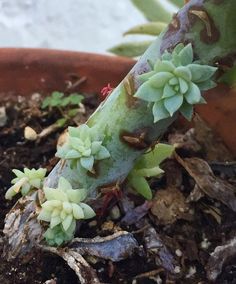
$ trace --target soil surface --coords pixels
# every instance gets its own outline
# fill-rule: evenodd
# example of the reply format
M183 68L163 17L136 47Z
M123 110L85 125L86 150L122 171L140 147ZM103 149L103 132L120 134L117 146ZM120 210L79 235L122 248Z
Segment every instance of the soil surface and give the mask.
M222 143L196 115L194 126L191 130L185 129L178 124L174 125L161 140L176 146L176 154L160 166L166 172L161 177L148 179L155 198L151 201L146 201L125 185L121 186L119 194L112 192L104 193L98 202L101 206L97 212L97 217L82 224L77 233L77 237L92 238L97 236L106 237L118 231L126 231L131 233L138 242L139 248L128 258L117 262L89 256L84 256L87 261L95 270L101 282L106 283L200 283L210 283L209 271L213 270L223 258L222 269L217 268L218 277L211 282L225 284L236 283L236 253L223 249L220 258L211 259L210 255L216 247L225 245L236 237L236 203L234 203L234 193L236 182L236 168L233 158ZM4 218L17 199L10 202L5 200L4 195L6 191L10 186L13 175L10 169L36 168L45 167L50 171L58 160L54 157L59 136L67 126L61 127L44 137L33 141L26 140L24 136L24 127L29 126L39 133L61 117L60 111L56 109L41 110L41 96L35 93L29 101L19 96L15 101L5 99L1 101L0 106L6 109L7 123L0 128L0 231L0 254L3 255L4 240L2 231L4 226ZM36 251L33 259L24 264L19 258L9 263L2 257L0 264L0 280L1 284L46 283L70 284L79 283L76 275L60 257L43 252ZM91 112L97 107L98 101L95 96L89 96L83 102L86 110L85 114L81 114L70 124L83 123Z

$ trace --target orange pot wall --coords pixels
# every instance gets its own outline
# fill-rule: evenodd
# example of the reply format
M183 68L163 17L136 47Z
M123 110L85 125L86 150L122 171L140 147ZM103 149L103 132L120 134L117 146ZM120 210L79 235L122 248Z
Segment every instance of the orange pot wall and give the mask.
M124 58L86 53L40 49L0 48L0 93L5 94L22 95L27 96L37 92L46 95L56 90L65 92L72 83L76 86L68 91L79 91L89 93L97 93L103 87L109 83L115 87L120 82L133 66L135 61ZM85 77L87 80L78 87L76 84L81 77Z

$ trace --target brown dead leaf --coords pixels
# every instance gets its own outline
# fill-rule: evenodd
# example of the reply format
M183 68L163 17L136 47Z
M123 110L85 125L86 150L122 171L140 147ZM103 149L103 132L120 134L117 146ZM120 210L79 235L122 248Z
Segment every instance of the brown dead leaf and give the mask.
M206 267L207 275L208 279L211 281L215 281L222 271L222 268L225 263L229 260L236 256L236 237L233 237L233 238L223 245L216 247L214 251L211 254Z
M176 149L180 149L191 153L197 153L201 151L201 145L196 141L195 134L195 130L192 128L185 133L173 133L168 136L168 142L173 145Z
M41 248L45 251L55 254L63 258L74 272L75 272L79 279L81 284L92 284L90 283L97 284L102 284L99 280L97 276L95 271L79 253L73 250L58 248L42 246Z
M189 174L195 181L199 188L206 194L212 198L218 200L230 208L234 211L236 211L236 201L235 188L230 183L215 176L207 162L201 159L197 158L188 158L182 159L176 153L176 158L178 162L182 165Z
M136 223L145 216L148 212L152 205L152 202L150 201L145 201L142 205L135 207L137 208L132 209L126 213L126 215L122 218L121 223L124 225L131 225Z
M186 202L185 198L181 192L177 189L173 187L172 187L162 190L158 190L153 201L153 206L152 204L151 210L152 214L157 217L157 220L158 224L170 224L174 223L177 219L191 219L191 214L188 213L189 209L189 205Z
M209 128L207 124L201 119L199 115L196 114L193 119L195 131L195 138L197 142L201 145L205 153L207 162L208 161L219 161L221 162L226 161L230 161L234 160L232 155L218 135L215 134L211 128Z
M120 231L112 235L105 237L96 237L92 239L86 238L76 238L72 240L68 246L68 249L73 250L82 255L92 255L101 258L110 260L116 262L130 257L139 246L136 240L131 233L124 231Z
M174 273L174 269L176 264L176 262L173 256L166 246L161 238L153 227L149 227L145 232L145 246L149 254L153 255L157 258L156 259L157 264L161 266L171 273Z

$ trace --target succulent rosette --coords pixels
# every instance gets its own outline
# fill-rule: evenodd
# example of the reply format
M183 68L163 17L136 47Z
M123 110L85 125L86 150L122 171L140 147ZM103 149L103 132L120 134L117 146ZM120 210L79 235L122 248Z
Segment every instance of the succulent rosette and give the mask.
M72 168L80 166L86 170L91 172L93 171L93 167L95 160L102 160L110 157L110 153L102 144L102 140L93 129L88 127L88 126L84 124L78 127L68 127L68 140L63 146L59 147L56 156L63 159L71 161L71 166Z
M179 110L182 115L189 120L191 119L193 112L193 104L205 103L205 101L201 95L201 92L212 88L216 85L211 79L218 68L206 65L202 65L197 62L193 62L193 52L191 43L185 46L182 44L178 44L175 48L172 53L166 52L161 57L154 65L152 71L143 74L139 76L140 80L144 82L137 91L134 96L140 99L148 102L152 104L152 110L154 118L154 122L170 117L171 117Z
M46 200L41 206L42 208L38 216L38 219L50 223L50 227L45 234L46 239L49 239L51 244L52 243L58 244L59 240L56 241L56 237L63 241L64 240L71 239L73 236L75 228L76 220L83 219L88 219L94 217L95 213L92 208L88 205L82 202L86 198L87 190L83 189L72 189L71 185L64 177L60 177L58 182L58 186L56 189L47 187L43 188L45 195Z
M45 177L46 173L46 169L41 168L37 170L33 168L33 169L24 168L23 171L22 171L15 169L12 170L13 172L16 176L11 182L13 185L7 191L5 195L5 198L11 200L16 194L20 192L23 196L27 195L33 188L37 189L42 188L43 181Z

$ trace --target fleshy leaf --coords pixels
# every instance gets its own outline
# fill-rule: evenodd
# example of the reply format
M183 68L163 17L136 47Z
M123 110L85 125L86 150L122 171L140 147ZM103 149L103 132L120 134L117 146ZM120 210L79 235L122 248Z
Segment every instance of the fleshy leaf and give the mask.
M164 105L163 101L158 101L160 102L155 102L152 109L153 111L154 119L154 123L155 123L160 120L165 118L169 117L169 114Z
M149 79L148 83L155 88L160 88L164 87L164 86L170 79L174 77L172 73L168 72L158 72Z
M134 97L135 97L139 98L148 102L155 102L160 100L162 96L162 92L161 89L157 89L151 86L149 82L145 82L147 83L142 84L135 94Z
M148 200L151 200L152 198L152 192L150 187L148 183L145 178L136 176L134 178L133 176L131 180L130 181L130 185L140 194L145 198Z
M194 104L199 103L199 102L201 98L201 93L197 85L193 83L191 83L187 92L185 95L185 97L186 101L190 104Z
M193 114L193 106L189 104L186 102L184 102L180 109L181 114L189 121L191 121Z
M192 76L192 81L195 83L200 83L209 80L215 73L217 69L218 68L206 65L195 64L191 64L190 66L189 64L189 68L191 72Z
M172 115L179 109L183 102L183 96L182 94L178 94L178 95L173 96L169 98L166 98L164 101L164 105L168 112L169 112L170 116L174 116Z

